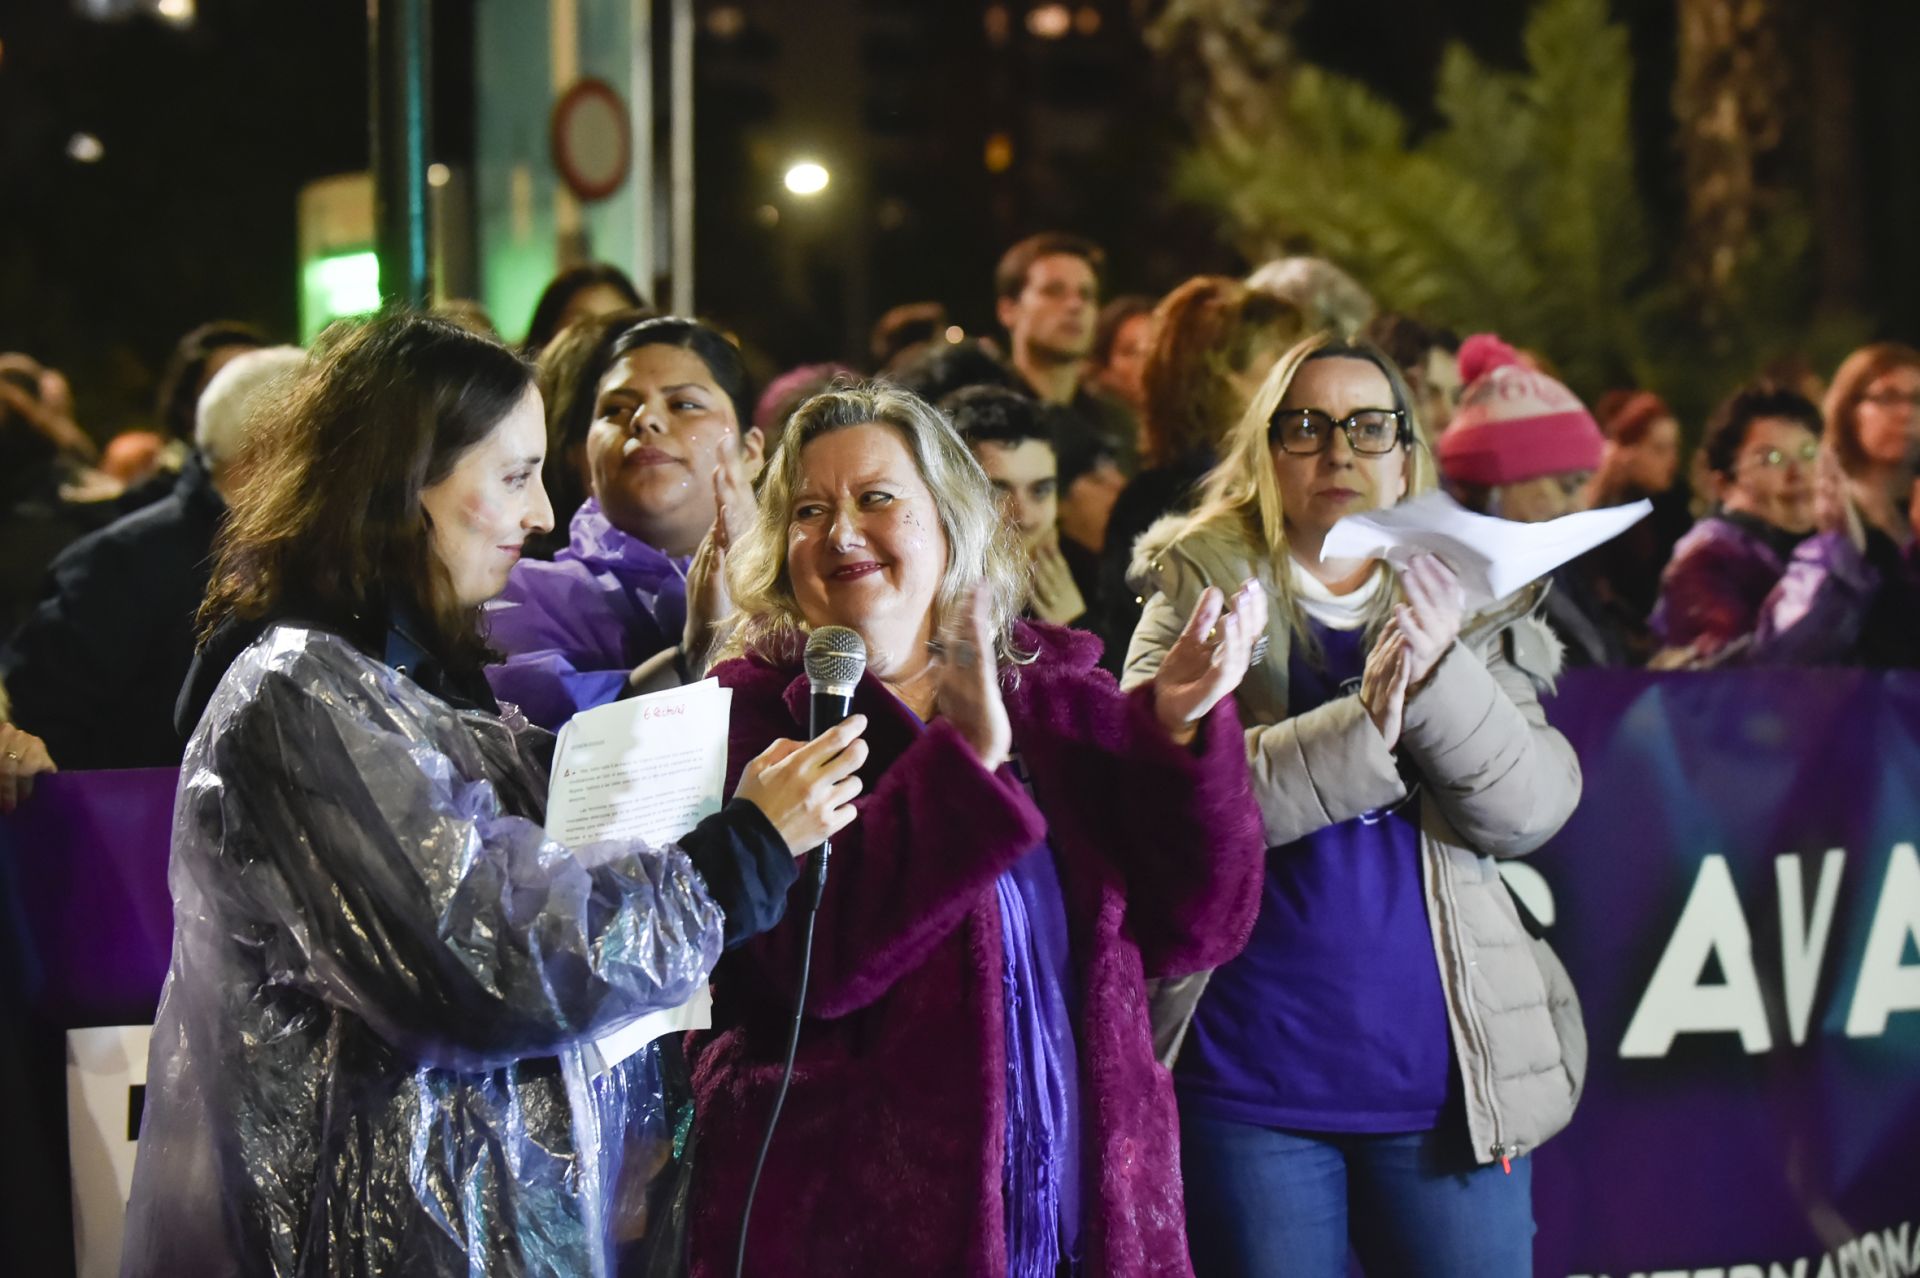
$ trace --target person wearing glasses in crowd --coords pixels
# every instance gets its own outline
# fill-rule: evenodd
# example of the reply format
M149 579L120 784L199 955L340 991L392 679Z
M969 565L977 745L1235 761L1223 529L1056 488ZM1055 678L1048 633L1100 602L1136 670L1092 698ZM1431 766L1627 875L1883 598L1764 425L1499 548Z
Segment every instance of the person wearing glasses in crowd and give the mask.
M1853 352L1838 368L1823 403L1827 445L1840 461L1848 477L1853 500L1869 530L1882 534L1896 547L1904 547L1914 540L1914 494L1916 466L1920 461L1920 350L1896 342L1874 343Z
M1866 558L1867 532L1837 453L1822 448L1823 416L1811 401L1794 391L1763 383L1742 388L1721 405L1710 423L1703 448L1718 494L1718 507L1681 539L1664 574L1651 625L1666 649L1655 659L1658 665L1815 664L1851 661L1882 578Z
M1914 535L1920 524L1920 503L1915 503L1916 467L1920 465L1920 351L1902 343L1875 343L1853 353L1838 369L1824 400L1825 446L1835 454L1849 478L1851 496L1866 526L1866 559L1881 576L1881 587L1864 622L1856 656L1861 664L1877 667L1920 667L1920 628L1913 623L1920 610L1920 542Z
M1242 944L1257 900L1262 850L1231 692L1265 623L1264 598L1243 581L1198 595L1156 676L1127 697L1096 664L1097 641L1084 633L1018 619L1026 581L1018 545L984 472L945 417L917 397L882 383L819 395L794 412L768 473L757 523L733 551L730 580L744 618L715 677L733 689L733 760L806 727L809 691L799 655L808 630L840 624L861 634L869 657L852 705L871 723L857 821L838 836L821 906L792 1086L767 1161L747 1253L748 1274L1161 1275L1187 1272L1174 1110L1151 1046L1145 980L1221 963ZM717 976L713 1031L693 1040L698 1118L692 1273L701 1278L731 1273L749 1179L781 1076L806 925L798 918L729 956Z
M1192 514L1168 516L1141 539L1134 580L1149 599L1127 655L1123 687L1154 679L1194 599L1217 584L1255 577L1271 599L1265 639L1236 695L1269 850L1259 915L1245 951L1209 974L1160 986L1153 1001L1157 1046L1175 1073L1192 1258L1197 1275L1277 1274L1345 1278L1352 1248L1370 1275L1515 1277L1532 1273L1531 1152L1568 1122L1583 1083L1585 1036L1566 973L1502 884L1495 862L1535 850L1572 815L1582 786L1571 745L1545 721L1537 693L1558 670L1527 593L1468 619L1457 578L1441 560L1421 555L1398 575L1383 561L1325 558L1323 541L1342 516L1391 506L1434 485L1433 468L1400 370L1374 346L1320 333L1283 354L1228 437Z

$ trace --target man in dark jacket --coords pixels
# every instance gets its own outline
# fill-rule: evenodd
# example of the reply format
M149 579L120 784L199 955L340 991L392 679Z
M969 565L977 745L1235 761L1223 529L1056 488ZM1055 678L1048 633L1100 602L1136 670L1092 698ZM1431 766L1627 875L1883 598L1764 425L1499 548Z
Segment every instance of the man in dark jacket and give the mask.
M1050 232L1030 236L1006 250L995 269L996 316L1009 335L1008 363L1023 383L1041 402L1063 406L1106 441L1131 474L1137 453L1137 424L1129 407L1095 388L1086 376L1099 312L1105 254L1095 243L1074 235Z
M194 454L169 496L71 544L52 563L41 601L0 651L0 675L12 699L13 722L44 739L50 756L65 770L173 766L181 760L185 741L172 725L175 700L194 656L196 616L208 585L214 536L227 507L221 491L230 490L243 427L252 409L306 358L296 347L249 352L223 368L202 397Z

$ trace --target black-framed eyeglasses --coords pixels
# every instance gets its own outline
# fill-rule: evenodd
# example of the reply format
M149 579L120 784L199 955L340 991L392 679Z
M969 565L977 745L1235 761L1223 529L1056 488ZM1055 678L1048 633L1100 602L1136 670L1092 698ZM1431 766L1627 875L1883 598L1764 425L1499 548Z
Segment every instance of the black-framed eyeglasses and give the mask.
M1363 456L1383 456L1411 442L1412 432L1405 412L1397 409L1364 409L1338 420L1320 409L1279 409L1270 420L1269 442L1292 455L1315 455L1327 449L1336 429L1344 433L1349 447L1355 454Z
M1817 462L1819 455L1819 442L1814 440L1807 440L1796 449L1788 450L1772 447L1747 454L1742 460L1743 465L1767 469L1781 468L1790 462L1811 466Z

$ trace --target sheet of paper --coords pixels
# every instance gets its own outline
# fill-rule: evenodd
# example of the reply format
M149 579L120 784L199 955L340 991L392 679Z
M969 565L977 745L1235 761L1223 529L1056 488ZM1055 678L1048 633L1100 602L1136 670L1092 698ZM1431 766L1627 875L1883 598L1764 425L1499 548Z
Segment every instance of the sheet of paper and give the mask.
M606 839L641 840L654 844L670 842L722 807L731 691L709 681L619 701L579 713L564 726L556 744L547 815L548 832L573 848Z
M1402 569L1418 554L1430 553L1444 560L1461 581L1471 610L1507 596L1563 564L1620 534L1652 512L1648 501L1567 515L1544 523L1523 524L1473 513L1437 491L1386 509L1345 517L1329 531L1321 552L1327 558L1382 558Z
M547 818L548 834L576 850L605 841L641 840L655 846L676 840L723 806L731 691L708 681L617 702L580 713L564 726L556 744ZM663 1035L711 1026L711 994L705 987L681 1006L656 1011L587 1045L585 1058L592 1073L603 1073Z
M655 1040L668 1034L711 1028L712 1003L710 987L703 986L693 998L678 1006L650 1013L629 1025L591 1042L585 1046L586 1062L591 1074L602 1074Z

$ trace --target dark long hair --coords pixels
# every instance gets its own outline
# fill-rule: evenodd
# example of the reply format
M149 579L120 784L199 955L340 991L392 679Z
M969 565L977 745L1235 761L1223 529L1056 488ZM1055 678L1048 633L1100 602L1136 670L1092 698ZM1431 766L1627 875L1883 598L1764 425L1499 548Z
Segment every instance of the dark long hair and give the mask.
M622 293L628 308L641 308L644 303L630 278L615 265L596 263L569 268L556 275L543 290L536 303L522 349L529 358L536 357L558 333L562 316L575 295L590 287L604 285Z
M203 638L228 617L252 620L296 613L358 638L403 606L423 620L431 633L422 636L444 661L473 665L484 655L475 609L459 606L445 568L432 548L420 493L438 482L518 404L531 385L531 370L511 350L442 320L396 310L367 321L338 323L318 339L311 367L291 394L285 415L273 428L253 431L243 452L245 482L218 542L212 580L200 617Z
M568 524L589 495L569 452L584 445L594 414L598 385L610 360L608 353L618 336L649 316L644 310L624 310L578 320L560 333L538 356L535 377L545 405L548 449L542 476L554 510L554 531L539 539L530 538L528 553L546 556L569 542Z

